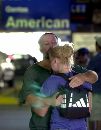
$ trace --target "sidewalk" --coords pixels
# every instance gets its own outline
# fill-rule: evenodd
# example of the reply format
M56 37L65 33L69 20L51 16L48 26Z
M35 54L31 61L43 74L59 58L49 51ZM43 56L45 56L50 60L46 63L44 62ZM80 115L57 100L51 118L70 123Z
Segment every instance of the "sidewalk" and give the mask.
M0 106L0 130L29 130L28 126L29 128L30 113L30 109L24 106L25 107L20 107L16 105L3 105L5 106Z

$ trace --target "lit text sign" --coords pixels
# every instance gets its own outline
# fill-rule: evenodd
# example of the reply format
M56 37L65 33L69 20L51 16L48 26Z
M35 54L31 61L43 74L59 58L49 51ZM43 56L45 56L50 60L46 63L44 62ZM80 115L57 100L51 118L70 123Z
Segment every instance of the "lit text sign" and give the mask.
M41 0L43 1L37 0L3 0L2 3L2 16L1 23L2 27L1 28L5 30L26 30L31 31L48 30L63 30L70 29L70 25L69 20L70 16L70 0L51 0L52 1L46 0Z
M38 30L43 29L41 30L46 29L46 30L49 29L67 29L65 28L69 29L70 25L69 24L69 20L65 19L47 19L43 16L39 19L34 19L30 18L32 19L19 18L15 19L13 16L9 16L6 22L5 27L5 28L18 29L23 29L21 28L26 29L33 29Z

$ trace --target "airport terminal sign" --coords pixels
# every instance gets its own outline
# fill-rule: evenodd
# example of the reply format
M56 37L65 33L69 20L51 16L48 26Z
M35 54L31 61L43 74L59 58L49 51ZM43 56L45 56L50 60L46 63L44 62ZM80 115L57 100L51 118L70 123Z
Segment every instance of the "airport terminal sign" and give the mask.
M70 15L70 0L41 0L43 1L39 0L3 0L0 6L2 7L1 16L1 24L0 28L3 30L10 31L40 31L49 30L47 31L56 30L70 30L70 21L69 23Z

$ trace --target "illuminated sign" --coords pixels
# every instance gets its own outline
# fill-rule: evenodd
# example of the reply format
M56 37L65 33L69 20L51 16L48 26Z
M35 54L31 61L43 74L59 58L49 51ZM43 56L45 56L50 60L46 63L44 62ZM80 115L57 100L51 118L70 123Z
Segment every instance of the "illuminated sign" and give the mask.
M72 23L91 23L92 14L91 16L92 13L92 10L90 6L90 4L86 3L75 3L71 5L71 9L70 18Z
M41 0L43 1L37 0L3 0L2 3L2 15L1 24L2 26L0 28L4 29L2 30L21 31L37 31L42 30L40 31L49 30L66 30L70 29L70 25L69 21L70 17L70 0L50 0L52 1L46 0Z
M38 29L36 30L43 29L63 29L67 28L68 29L70 27L69 20L65 19L47 19L44 17L39 18L41 19L27 19L21 18L15 19L14 17L10 16L9 16L5 25L6 28L11 28L16 29L20 28L19 29L23 28L28 29L28 28L31 29Z
M72 0L70 12L70 15L71 23L76 23L85 24L83 23L88 24L94 24L101 25L101 1L99 0L91 0L93 1L89 0Z
M79 4L75 5L72 5L71 8L71 13L85 13L86 11L86 5L84 4Z

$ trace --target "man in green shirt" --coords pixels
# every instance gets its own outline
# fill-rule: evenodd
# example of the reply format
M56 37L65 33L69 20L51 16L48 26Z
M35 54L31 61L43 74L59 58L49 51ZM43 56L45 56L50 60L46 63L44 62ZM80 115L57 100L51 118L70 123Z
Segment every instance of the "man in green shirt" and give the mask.
M47 53L49 49L57 45L58 41L58 38L52 33L44 33L39 40L40 50L43 54L43 59L42 61L35 64L28 68L26 72L25 73L24 77L23 84L20 94L20 102L23 103L27 102L28 103L31 105L31 110L32 114L29 125L30 129L31 130L49 130L49 124L51 112L52 107L49 108L46 116L42 117L37 115L37 111L39 114L38 108L41 108L47 106L45 105L50 105L54 106L59 104L61 100L61 96L56 102L56 95L55 95L52 97L46 98L42 95L40 93L40 88L45 80L51 75L51 68ZM76 70L79 74L76 75L71 78L70 86L72 87L76 87L82 84L86 81L91 82L89 83L94 83L97 79L98 78L96 73L93 71L88 71L78 66L77 67L73 69ZM85 73L82 73L83 72ZM40 112L41 114L41 111Z

